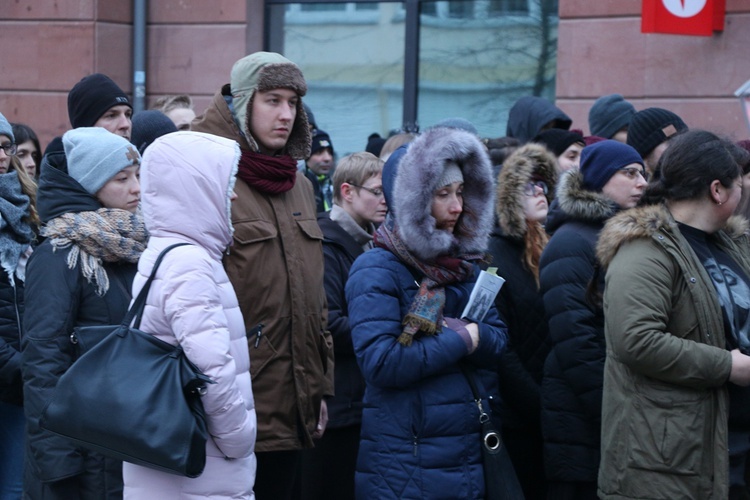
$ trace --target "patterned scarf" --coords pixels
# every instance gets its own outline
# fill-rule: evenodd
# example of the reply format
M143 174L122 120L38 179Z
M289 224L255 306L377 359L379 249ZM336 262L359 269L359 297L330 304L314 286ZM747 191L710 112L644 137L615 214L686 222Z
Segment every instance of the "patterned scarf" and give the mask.
M35 234L27 219L29 212L30 200L28 196L22 192L21 186L15 171L0 175L0 264L8 275L10 283L14 283L13 277L14 273L21 279L25 278L23 268L18 267L20 258L35 238Z
M453 257L449 256L441 256L430 262L422 262L410 253L400 236L397 225L390 215L374 234L374 245L390 251L406 264L420 271L424 276L420 284L420 288L410 306L409 311L402 321L404 328L397 341L405 346L410 346L415 335L421 331L425 334L431 335L441 331L443 320L443 311L445 303L445 286L465 281L473 275L474 271L473 261L481 259L482 254L476 254Z
M80 263L82 273L89 283L94 284L98 295L102 296L109 290L109 278L101 262L114 262L123 261L136 263L146 246L148 235L141 213L133 214L125 210L102 208L95 211L68 213L49 221L41 231L42 235L49 238L54 250L71 248L66 259L70 270Z
M238 172L238 177L244 181L250 186L262 192L270 194L278 194L291 190L295 185L297 170L297 162L288 155L277 157L270 156L242 149Z

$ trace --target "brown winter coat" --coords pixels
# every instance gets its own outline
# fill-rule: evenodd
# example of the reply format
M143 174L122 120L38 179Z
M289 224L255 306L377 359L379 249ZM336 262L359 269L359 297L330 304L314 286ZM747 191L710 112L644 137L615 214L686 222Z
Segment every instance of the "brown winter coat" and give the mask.
M651 206L623 212L610 220L600 235L597 247L598 259L607 270L604 302L607 355L605 367L602 421L602 449L599 476L599 497L605 499L645 498L670 500L679 498L726 499L728 494L728 461L727 438L728 400L726 385L731 369L731 354L726 350L722 313L711 279L664 206ZM746 231L748 226L731 221L728 226L714 235L718 244L749 274L750 270Z
M294 187L286 193L269 195L256 190L238 178L234 189L238 197L232 204L232 220L234 228L234 243L224 261L224 266L235 289L244 318L250 352L252 383L258 422L257 452L289 450L313 446L311 434L315 431L322 397L333 395L333 353L330 333L326 329L327 315L323 279L324 263L322 249L323 235L317 224L313 191L303 174L298 173ZM193 131L211 133L238 141L242 149L256 149L240 134L221 91L215 95L207 111L193 123ZM262 335L258 343L255 333L255 326L262 323ZM228 94L229 85L221 89Z

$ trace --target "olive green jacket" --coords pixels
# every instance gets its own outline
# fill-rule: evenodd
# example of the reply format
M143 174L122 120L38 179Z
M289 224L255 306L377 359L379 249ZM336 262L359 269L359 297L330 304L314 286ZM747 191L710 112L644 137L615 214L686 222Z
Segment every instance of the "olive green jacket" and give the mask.
M599 496L604 499L725 499L728 495L728 456L727 439L728 399L726 385L731 369L731 355L726 348L722 312L712 281L665 207L652 206L626 211L612 218L602 232L597 245L598 258L607 271L604 295L605 335L607 345L602 416L602 454L598 480ZM750 257L746 221L736 218L714 236L718 244L750 275Z

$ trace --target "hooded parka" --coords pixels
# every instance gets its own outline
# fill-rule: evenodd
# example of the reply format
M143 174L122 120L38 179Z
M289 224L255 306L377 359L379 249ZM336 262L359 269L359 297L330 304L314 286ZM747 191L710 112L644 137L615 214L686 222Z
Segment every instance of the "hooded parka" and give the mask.
M439 333L415 337L411 346L404 346L397 340L403 329L402 321L409 310L423 276L389 250L378 247L359 256L351 269L345 289L355 354L367 383L362 418L362 430L356 477L357 499L480 499L484 496L479 413L468 382L461 371L460 363L465 363L473 374L485 408L489 408L489 400L498 397L496 367L506 343L506 331L493 306L479 325L479 345L471 355L465 341L456 331L444 325ZM420 257L459 254L483 249L491 227L493 198L490 163L480 142L469 132L435 128L415 140L402 158L394 180L389 179L389 165L384 166L383 183L391 214L403 230L401 238L412 254ZM453 234L435 228L435 219L429 214L433 195L447 159L457 161L462 167L464 182L463 214ZM459 318L466 305L479 269L476 265L474 275L467 281L445 286L444 317Z
M585 189L580 171L571 170L562 175L556 197L560 210L551 229L554 233L543 252L540 264L540 282L552 346L545 363L541 393L542 401L542 426L545 444L545 469L549 481L596 483L600 455L600 440L602 381L605 356L604 321L602 309L587 300L587 289L597 266L595 247L599 233L605 222L617 212L618 206L603 194ZM603 273L600 279L600 290L603 286Z
M141 173L144 219L151 236L147 247L140 259L133 285L133 296L137 295L147 280L161 251L175 243L190 243L166 254L158 269L145 303L141 329L168 343L181 346L189 360L213 381L202 398L209 436L206 445L206 467L198 478L188 478L128 463L123 463L126 499L252 499L256 464L253 452L256 434L256 419L249 371L250 363L243 319L233 288L221 263L223 252L233 242L229 206L239 155L239 146L232 140L195 132L175 132L159 139L147 148Z
M313 446L312 436L318 421L322 397L333 395L333 353L331 335L326 329L326 300L323 283L324 263L322 248L323 235L317 223L313 191L304 174L298 172L293 188L283 193L271 194L259 191L238 178L235 187L238 197L232 205L232 221L234 229L234 244L229 254L224 257L224 266L237 295L244 319L251 359L251 374L258 421L256 452L292 450ZM235 69L247 76L241 89L231 89L227 83L215 96L205 113L194 121L192 130L209 133L237 141L242 150L258 151L258 147L248 128L253 98L258 89L290 88L299 71L285 72L293 63L274 54L258 53L248 67ZM310 140L306 117L300 99L293 128L283 152L298 160L309 156Z
M602 459L599 474L599 496L605 499L674 499L678 498L725 499L728 495L728 457L727 442L728 398L726 385L731 369L731 355L726 348L722 311L710 277L666 208L660 204L624 212L608 222L599 239L597 255L607 269L604 296L607 347L602 415ZM710 237L750 275L750 254L746 222L731 218L728 225Z

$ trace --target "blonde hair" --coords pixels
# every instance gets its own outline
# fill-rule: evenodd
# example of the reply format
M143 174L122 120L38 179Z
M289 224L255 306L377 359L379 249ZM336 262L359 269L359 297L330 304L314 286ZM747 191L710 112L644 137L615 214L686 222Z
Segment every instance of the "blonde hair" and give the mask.
M332 178L333 188L333 195L335 204L341 206L342 199L341 194L341 187L343 183L352 184L356 186L361 186L369 179L376 176L382 172L384 162L374 155L368 152L359 152L345 156L338 162Z
M392 136L387 139L382 148L380 154L380 158L385 162L393 152L401 146L413 141L418 135L414 133L401 133Z
M159 110L166 114L175 109L193 109L192 98L188 95L182 95L162 96L155 101L153 106L151 109Z

